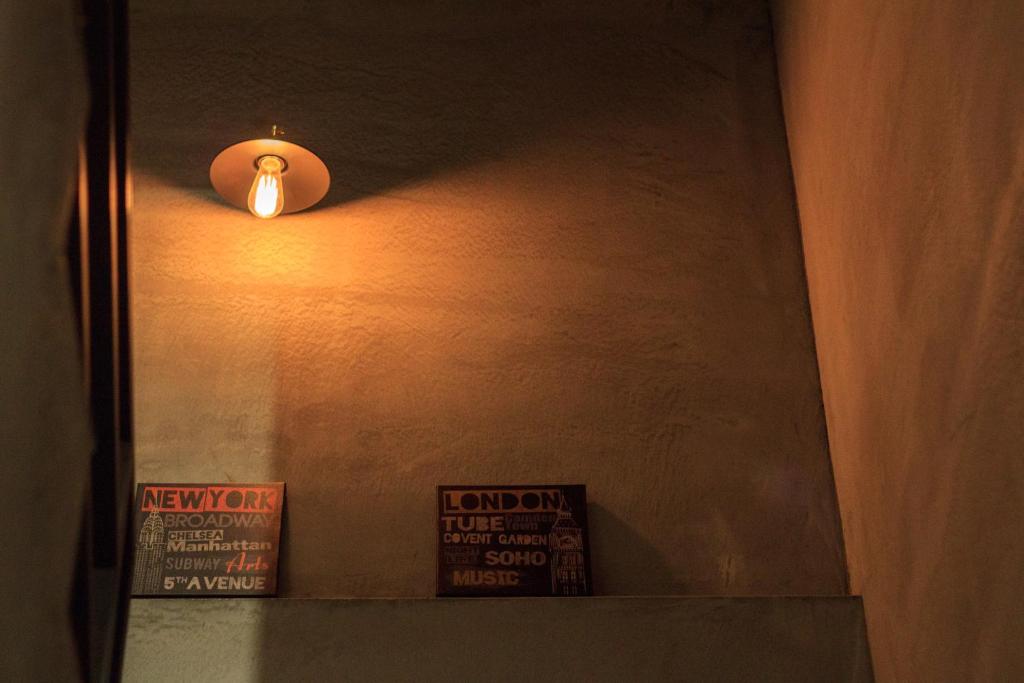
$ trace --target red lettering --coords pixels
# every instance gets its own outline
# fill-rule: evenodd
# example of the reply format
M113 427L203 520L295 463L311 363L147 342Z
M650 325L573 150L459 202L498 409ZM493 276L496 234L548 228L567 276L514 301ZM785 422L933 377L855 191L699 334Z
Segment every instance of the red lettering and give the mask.
M225 566L226 573L240 572L243 573L264 572L269 569L269 565L263 559L261 555L258 555L253 558L247 555L247 551L243 551L230 560Z
M142 493L141 511L146 512L154 510L162 512L252 512L271 513L277 511L277 489L266 487L200 486L145 486Z
M271 488L253 487L212 486L208 488L209 498L206 508L206 512L274 512L277 506L276 495L277 491Z
M147 512L152 510L174 512L203 512L206 489L202 487L170 487L148 486L144 488L141 510Z

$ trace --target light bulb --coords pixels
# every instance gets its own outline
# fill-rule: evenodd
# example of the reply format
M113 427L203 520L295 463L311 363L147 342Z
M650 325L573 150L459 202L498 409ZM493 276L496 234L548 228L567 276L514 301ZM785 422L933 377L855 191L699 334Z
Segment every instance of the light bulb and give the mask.
M252 214L261 218L273 218L281 213L284 203L284 193L281 173L284 168L284 161L279 157L271 155L259 157L258 164L258 170L248 195L247 205Z

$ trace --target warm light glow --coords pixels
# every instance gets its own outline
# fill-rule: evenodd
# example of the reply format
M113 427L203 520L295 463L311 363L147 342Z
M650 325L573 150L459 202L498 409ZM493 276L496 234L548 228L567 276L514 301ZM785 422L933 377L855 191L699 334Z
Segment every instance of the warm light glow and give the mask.
M280 157L270 155L259 158L258 170L248 196L248 208L253 215L262 218L272 218L280 214L283 208L284 200L284 192L281 174L285 164Z

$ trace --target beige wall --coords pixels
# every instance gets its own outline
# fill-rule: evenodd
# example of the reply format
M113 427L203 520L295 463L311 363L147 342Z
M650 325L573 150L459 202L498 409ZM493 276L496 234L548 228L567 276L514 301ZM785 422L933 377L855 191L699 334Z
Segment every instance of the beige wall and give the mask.
M434 594L434 486L439 483L577 481L589 485L596 589L613 594L835 594L845 592L845 573L766 8L758 3L682 3L642 8L631 2L439 3L427 7L332 1L293 6L281 2L133 3L133 97L136 194L133 251L138 480L286 480L289 491L281 591L289 596L420 596ZM263 223L217 201L205 174L220 147L268 132L272 121L323 156L333 174L332 194L315 210Z
M882 681L1007 681L1024 679L1024 594L1021 583L1024 560L1024 354L1024 75L1024 4L1008 0L980 2L870 1L823 2L780 0L775 5L776 38L829 430L854 592L863 592L876 670Z

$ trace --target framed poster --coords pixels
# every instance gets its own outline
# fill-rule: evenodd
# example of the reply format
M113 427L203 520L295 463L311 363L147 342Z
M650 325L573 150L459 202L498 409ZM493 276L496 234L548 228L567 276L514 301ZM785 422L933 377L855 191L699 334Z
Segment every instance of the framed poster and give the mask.
M587 517L586 490L584 485L518 485L466 486L447 485L438 487L438 564L437 595L445 597L490 596L584 596L592 594Z
M284 501L284 482L256 484L192 484L138 483L133 510L133 531L135 542L132 594L138 596L270 596L276 595L281 519Z

